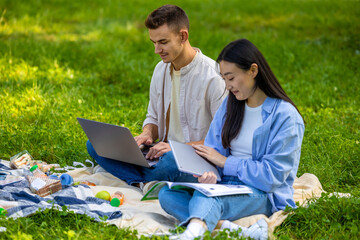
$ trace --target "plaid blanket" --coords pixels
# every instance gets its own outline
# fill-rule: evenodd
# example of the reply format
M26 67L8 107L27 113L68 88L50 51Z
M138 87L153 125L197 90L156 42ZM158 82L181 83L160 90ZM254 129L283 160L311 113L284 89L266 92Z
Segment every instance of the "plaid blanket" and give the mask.
M0 184L0 205L7 210L7 216L15 219L21 217L25 217L35 213L36 212L51 208L58 209L59 211L68 210L78 214L85 214L97 221L108 221L120 218L122 216L122 212L116 207L112 207L108 201L97 198L95 198L91 189L87 185L69 186L51 195L45 197L41 197L35 194L30 191L28 181L24 178L23 180L16 182L4 184ZM21 169L13 170L0 162L0 174L9 174L18 176L22 176L26 173Z

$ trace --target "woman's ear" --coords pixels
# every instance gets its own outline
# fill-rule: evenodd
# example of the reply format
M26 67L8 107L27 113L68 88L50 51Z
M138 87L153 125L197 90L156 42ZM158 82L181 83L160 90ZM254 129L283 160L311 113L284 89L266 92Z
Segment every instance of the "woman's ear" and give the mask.
M253 78L255 78L257 76L258 72L258 65L255 63L253 63L250 68L250 71Z

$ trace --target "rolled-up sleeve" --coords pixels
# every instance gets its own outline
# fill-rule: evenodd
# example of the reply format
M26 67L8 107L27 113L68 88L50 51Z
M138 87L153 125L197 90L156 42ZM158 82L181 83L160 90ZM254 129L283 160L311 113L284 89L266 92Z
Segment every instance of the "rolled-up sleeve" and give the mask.
M155 73L154 73L151 80L150 87L150 93L149 91L150 98L146 116L146 118L143 123L143 128L148 124L153 124L158 126L158 109L157 105L159 96L158 96L156 88L157 83L157 79L153 79L156 78Z

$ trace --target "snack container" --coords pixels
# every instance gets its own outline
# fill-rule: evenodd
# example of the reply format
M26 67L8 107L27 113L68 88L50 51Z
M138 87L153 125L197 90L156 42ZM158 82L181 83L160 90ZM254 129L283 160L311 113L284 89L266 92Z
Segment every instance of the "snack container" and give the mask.
M48 172L53 168L57 168L61 166L58 164L41 164L43 165L39 168L44 172Z
M30 170L30 172L34 175L32 176L39 177L47 177L47 175L43 172L40 170L38 165L35 165L31 167Z
M118 191L116 191L111 197L110 202L111 206L116 207L118 207L123 204L124 200L124 194L122 192Z
M29 154L27 150L25 150L17 154L10 158L10 166L13 170L14 169L22 168L30 166L30 164L33 160L32 156Z
M92 182L85 180L86 181L81 181L80 184L84 184L90 186L96 186L96 184Z
M29 182L31 191L40 196L41 197L43 197L54 193L62 189L62 186L60 180L51 179L47 177L41 177L31 176L27 176L27 178Z

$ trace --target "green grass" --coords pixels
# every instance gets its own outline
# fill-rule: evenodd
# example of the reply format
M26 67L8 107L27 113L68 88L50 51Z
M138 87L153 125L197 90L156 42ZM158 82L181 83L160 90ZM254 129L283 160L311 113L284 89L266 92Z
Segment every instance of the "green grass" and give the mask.
M290 211L290 215L282 225L282 227L277 229L277 236L281 239L290 239L290 237L297 239L358 239L360 235L360 211L358 210L360 207L360 199L358 194L357 197L346 198L348 197L340 198L326 194L323 194L321 198L315 201L311 201L308 208L299 208L294 211Z
M128 229L123 229L120 232L115 225L108 225L104 223L94 222L91 218L86 215L75 214L63 207L63 211L58 211L54 209L47 209L41 213L39 212L29 217L19 220L8 219L0 218L2 223L6 221L7 231L3 236L7 239L29 240L36 239L93 239L97 239L104 233L104 239L137 239L135 232L133 232Z
M77 123L76 117L83 117L129 127L134 134L140 133L148 102L148 90L153 69L160 58L154 54L154 50L143 22L150 11L166 3L177 3L187 12L190 19L190 38L192 45L200 48L205 54L214 59L228 42L240 38L246 38L253 42L262 52L287 92L298 106L306 121L306 127L298 176L306 172L315 174L327 192L350 192L354 197L347 199L336 199L325 196L313 204L314 208L299 208L294 216L288 218L276 231L279 239L327 239L360 238L360 232L353 227L359 225L360 137L359 93L360 37L360 1L309 1L262 0L256 1L196 1L192 0L182 1L83 1L0 0L0 158L7 159L26 148L34 158L63 165L89 158L85 148L86 137ZM54 239L69 238L63 231L73 230L76 238L83 239L102 231L104 239L132 235L124 230L118 230L69 213L66 218L77 223L79 227L65 226L52 229L47 236ZM32 217L16 220L0 219L0 225L7 227L12 235L6 235L6 239L24 239L21 234L33 235L33 239L38 239L45 228L41 221L46 223L48 218L56 224L62 217L49 213L39 213ZM341 221L337 218L339 214L345 216ZM340 208L347 212L335 212Z

